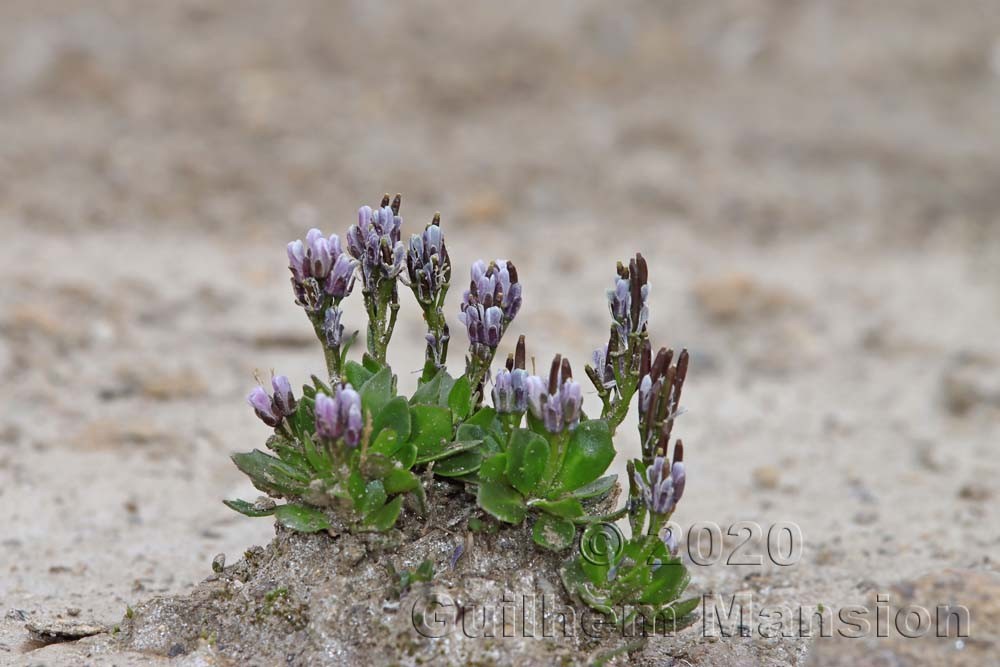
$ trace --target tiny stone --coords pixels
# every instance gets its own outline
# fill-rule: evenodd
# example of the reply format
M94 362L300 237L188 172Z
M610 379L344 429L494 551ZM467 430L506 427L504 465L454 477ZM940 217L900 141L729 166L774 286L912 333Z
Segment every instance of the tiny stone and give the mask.
M224 570L226 557L224 553L219 553L213 558L212 563L212 570L216 573L220 573Z
M979 483L972 482L962 486L959 491L959 497L964 500L983 501L990 499L993 495L991 489Z
M72 607L71 607L66 610L66 612L69 616L74 617L78 616L81 612L80 608Z
M758 488L765 489L776 489L780 481L780 474L777 468L770 466L762 466L755 469L752 474L754 483Z

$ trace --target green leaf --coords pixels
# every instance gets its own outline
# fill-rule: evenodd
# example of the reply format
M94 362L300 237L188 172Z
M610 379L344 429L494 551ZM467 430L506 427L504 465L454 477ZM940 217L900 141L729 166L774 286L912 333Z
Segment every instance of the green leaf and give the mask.
M479 441L456 441L448 443L440 449L432 451L422 455L417 456L415 463L421 464L433 461L437 461L448 458L463 452L480 448L482 443Z
M555 501L545 500L540 500L530 503L530 506L552 515L563 518L572 519L582 516L584 512L582 505L578 499L574 498L564 498Z
M522 497L515 489L501 482L487 482L479 485L477 495L477 503L485 511L501 521L514 524L519 524L524 520L526 513L526 508Z
M362 358L362 364L365 369L374 374L378 372L387 366L377 360L368 353L366 351Z
M268 509L257 509L256 505L247 501L237 499L235 500L224 500L223 502L227 507L248 517L261 517L270 515L275 513L275 507L273 506Z
M275 515L277 522L285 527L299 532L312 533L330 529L331 525L326 515L319 509L296 504L286 504L276 508Z
M394 499L367 515L364 520L364 525L374 528L379 531L385 531L390 529L395 524L401 509L403 499L403 495L397 495Z
M438 406L426 405L415 405L410 408L411 422L411 433L409 441L417 447L419 461L435 453L443 450L452 437L452 417L450 409Z
M366 485L361 505L358 509L363 515L367 515L385 504L387 499L387 493L382 480L372 480Z
M570 521L549 515L542 514L535 522L532 531L532 535L535 543L545 548L556 551L564 549L572 545L576 530L574 524Z
M400 467L389 472L382 480L385 491L388 495L394 495L411 491L415 489L419 486L419 478L411 472Z
M568 443L562 468L556 476L550 497L580 488L595 480L605 472L614 458L615 452L608 423L603 420L589 420L580 423L573 432Z
M301 438L306 459L313 470L322 475L329 475L332 471L332 462L328 456L324 448L317 449L314 444L312 439L308 433L303 433Z
M442 369L429 381L420 385L408 402L412 405L436 405L439 403L442 383L443 379L448 376L446 371Z
M570 495L575 498L582 500L604 496L615 486L618 477L616 473L602 477L590 483L571 491Z
M497 414L494 408L486 406L481 408L463 423L467 425L477 426L487 431L493 431L499 428L497 421Z
M455 440L461 440L465 441L476 440L483 440L487 434L480 426L464 423L458 426L455 433Z
M380 411L373 414L373 435L377 436L384 428L390 428L394 430L402 443L410 439L411 424L409 407L405 398L401 397L395 397L388 401Z
M381 413L383 409L393 396L393 390L394 378L389 368L383 368L365 382L359 391L361 398L363 410L371 415L373 419Z
M344 366L344 377L351 386L358 391L375 373L371 371L354 361L348 361Z
M393 458L400 463L401 467L408 470L413 467L416 462L417 456L417 449L415 445L411 443L405 443L394 453Z
M456 381L453 377L446 373L442 377L437 400L437 404L443 407L449 407L449 396L456 382Z
M502 452L493 455L483 461L479 471L479 479L483 482L498 482L502 480L508 463L508 455Z
M368 449L370 453L383 455L389 457L396 453L404 443L398 436L395 430L391 428L385 428L380 431Z
M447 402L448 406L452 411L455 417L460 420L464 420L468 416L471 409L471 389L470 382L466 376L462 376L455 381L448 395Z
M277 458L255 449L251 452L234 454L230 456L238 468L248 476L255 487L266 493L277 495L292 496L300 495L305 491L309 481L309 476L300 470Z
M641 604L662 604L671 602L680 596L690 581L690 576L680 559L668 558L652 571L652 581L642 592L640 600Z
M350 496L354 503L355 507L360 507L365 497L365 480L359 470L353 469L348 478L348 491Z
M507 448L508 462L506 473L511 485L527 497L533 496L543 475L549 457L550 449L549 443L545 439L529 430L518 428L512 432Z
M445 477L456 477L470 473L479 469L482 463L483 458L481 453L473 449L458 454L441 460L436 461L433 470L434 474Z

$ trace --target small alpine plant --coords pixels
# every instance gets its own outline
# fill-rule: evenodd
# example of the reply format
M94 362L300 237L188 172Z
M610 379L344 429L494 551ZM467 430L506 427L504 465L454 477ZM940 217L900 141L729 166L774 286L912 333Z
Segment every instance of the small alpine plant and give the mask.
M556 353L544 376L528 370L525 336L518 336L513 353L498 364L496 352L521 308L523 291L515 265L507 259L473 262L457 314L468 339L463 373L455 378L446 368L451 337L444 306L453 275L439 214L406 244L402 239L401 197L385 195L377 208L362 206L344 238L312 229L286 247L294 297L307 316L323 350L326 370L295 391L289 378L277 374L251 391L247 399L257 417L273 431L262 450L233 455L234 462L267 497L254 502L227 499L227 506L249 516L273 516L286 528L307 532L327 530L380 531L391 530L403 510L422 514L426 505L422 477L437 476L463 486L480 513L470 519L469 530L495 530L499 525L528 526L538 547L561 552L578 542L578 530L628 517L633 535L606 558L587 558L586 548L567 560L560 571L566 587L586 604L607 613L619 605L636 605L645 619L687 623L697 599L678 601L689 580L666 526L682 495L686 479L680 440L669 450L689 357L663 348L653 358L648 330L648 266L641 254L619 265L607 296L611 318L608 342L597 349L585 370L601 402L600 416L583 411L583 388L575 378L570 360ZM400 284L411 291L426 324L424 362L414 394L402 397L386 356L400 307ZM607 499L617 487L617 476L605 474L616 454L613 437L637 396L641 453L629 463L629 495L625 507L607 513ZM348 358L359 334L346 335L341 304L360 284L367 320L361 359Z

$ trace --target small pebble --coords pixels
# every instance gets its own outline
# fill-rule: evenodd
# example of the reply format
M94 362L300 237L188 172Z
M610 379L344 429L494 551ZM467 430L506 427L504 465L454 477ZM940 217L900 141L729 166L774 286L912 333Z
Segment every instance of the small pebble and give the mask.
M773 466L762 466L753 470L752 474L754 483L758 488L772 490L778 488L780 481L780 474L777 468Z
M224 553L219 553L213 558L212 563L212 568L213 572L218 573L224 572L226 557Z

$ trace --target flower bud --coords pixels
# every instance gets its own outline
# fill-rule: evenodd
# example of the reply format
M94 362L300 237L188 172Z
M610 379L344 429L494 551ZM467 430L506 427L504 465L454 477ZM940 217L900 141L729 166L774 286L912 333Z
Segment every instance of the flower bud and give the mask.
M271 427L275 427L280 423L281 419L277 414L275 414L271 396L263 388L258 386L253 389L248 396L248 402L253 407L256 414L264 423Z
M274 410L277 416L282 417L292 415L295 411L296 407L296 403L289 379L285 376L279 375L272 378L272 385L274 392L272 402Z

